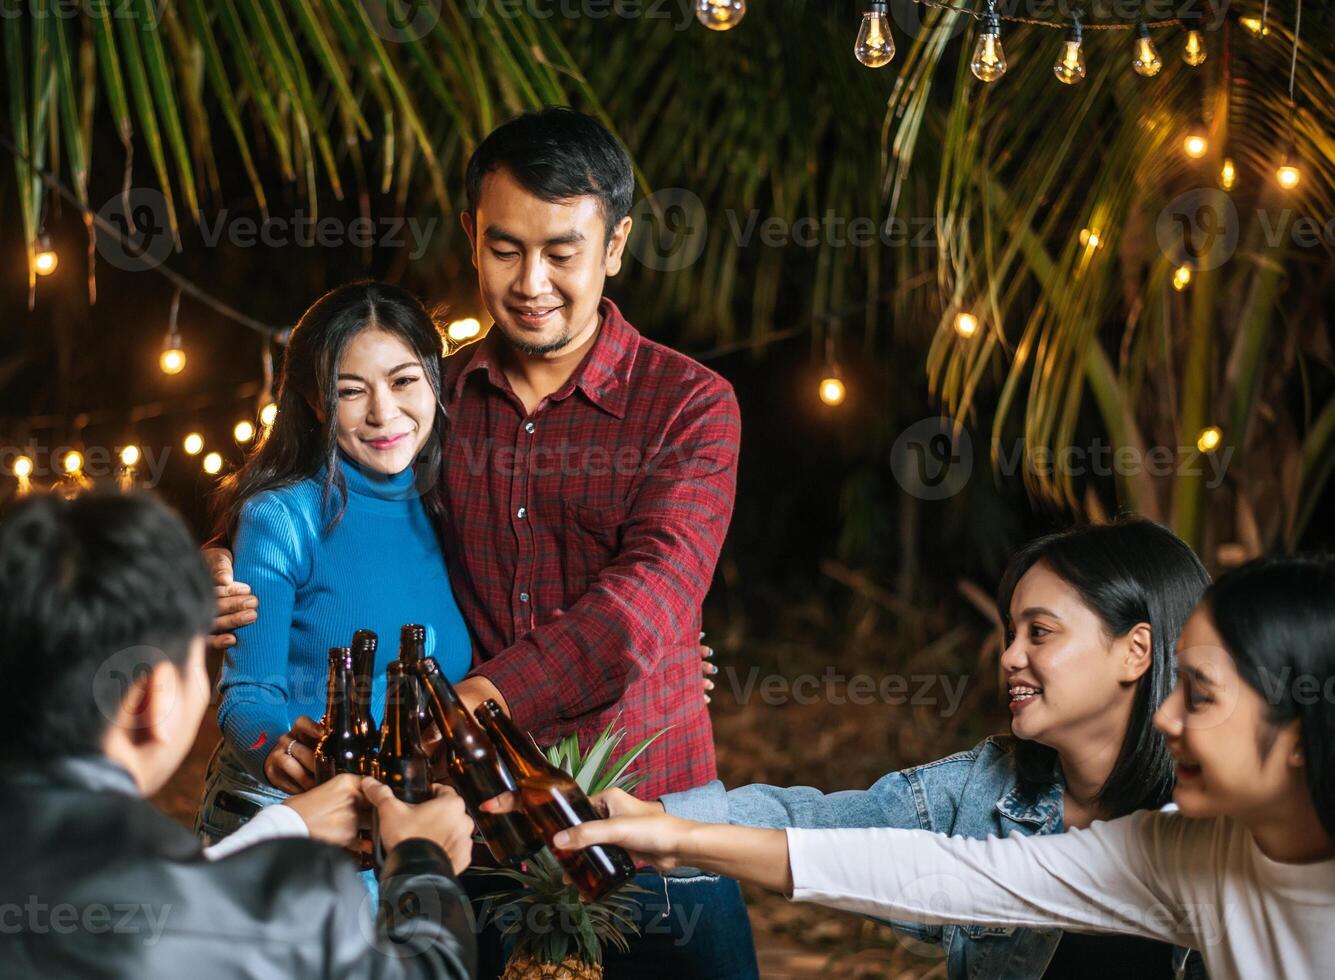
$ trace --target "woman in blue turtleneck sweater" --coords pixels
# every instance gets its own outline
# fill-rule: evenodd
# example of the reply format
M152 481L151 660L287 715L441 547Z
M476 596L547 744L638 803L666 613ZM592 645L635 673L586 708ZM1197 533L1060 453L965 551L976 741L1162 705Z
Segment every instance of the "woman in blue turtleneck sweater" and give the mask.
M431 317L413 295L387 284L359 281L331 291L306 310L287 344L274 424L244 465L222 485L215 501L216 530L234 542L236 579L249 583L265 614L239 631L222 670L218 719L223 739L210 764L197 830L212 841L244 824L251 810L313 785L313 746L324 707L328 649L348 645L355 629L369 628L381 635L370 707L376 719L383 716L386 664L396 656L396 638L403 623L426 624L428 651L452 680L460 679L471 664L471 641L451 591L438 538L440 451L440 340Z

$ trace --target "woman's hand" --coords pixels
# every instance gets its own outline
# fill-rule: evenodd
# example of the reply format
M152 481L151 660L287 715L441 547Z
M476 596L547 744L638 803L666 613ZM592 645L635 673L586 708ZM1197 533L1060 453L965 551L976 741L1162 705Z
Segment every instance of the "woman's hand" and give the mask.
M321 726L305 715L297 718L290 730L280 737L266 759L263 768L264 774L271 784L282 791L293 794L301 793L315 786L315 777L314 747L323 733Z
M596 811L603 817L662 815L666 812L663 804L659 800L643 801L620 789L609 789L590 797L590 801Z
M205 548L203 554L214 584L217 603L216 615L208 641L209 649L216 651L222 651L236 644L235 629L253 622L257 619L258 599L252 595L249 585L233 580L233 556L229 550L220 548Z
M628 851L637 866L651 866L663 871L685 864L684 853L692 829L701 825L666 814L659 804L643 803L628 797L635 805L636 814L586 822L556 835L553 844L563 849L575 850L602 843L619 845Z
M359 806L364 800L361 784L361 777L345 773L305 792L288 797L282 804L296 810L306 824L311 838L348 849L355 849L359 842Z
M700 632L698 651L702 661L704 699L707 704L712 700L709 692L713 690L715 685L711 677L718 672L717 666L709 661L714 655L714 649L704 644L705 632Z

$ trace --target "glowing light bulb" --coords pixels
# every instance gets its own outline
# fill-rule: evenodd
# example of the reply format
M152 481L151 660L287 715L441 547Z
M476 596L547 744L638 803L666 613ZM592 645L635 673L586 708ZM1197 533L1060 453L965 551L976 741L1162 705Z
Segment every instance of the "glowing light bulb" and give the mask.
M1253 33L1259 35L1268 35L1269 29L1259 17L1239 17L1239 23Z
M14 476L21 480L25 480L32 475L34 468L34 463L32 459L25 455L21 455L15 459L13 466L13 472Z
M1133 46L1133 52L1132 65L1135 72L1144 77L1152 77L1158 74L1162 68L1163 62L1151 38L1147 24L1142 19L1136 26L1136 36Z
M823 379L820 384L819 390L820 398L826 405L837 406L845 400L846 390L844 383L837 377L831 376Z
M888 65L894 57L896 49L886 12L887 6L885 0L872 0L868 9L864 14L854 47L855 58L866 67L879 68Z
M477 337L481 332L481 324L477 319L469 317L451 322L447 328L447 335L451 341L462 342Z
M1187 31L1182 54L1183 61L1189 66L1198 67L1206 61L1207 54L1202 34L1198 29L1192 28Z
M1100 243L1100 238L1097 232L1094 230L1086 228L1081 230L1079 237L1081 245L1091 250L1099 248Z
M186 453L191 456L196 456L202 451L204 444L203 436L196 432L191 432L183 439L183 448Z
M1202 429L1197 438L1197 448L1202 453L1210 453L1219 446L1222 440L1222 430L1217 426L1212 425Z
M955 319L955 330L959 336L966 338L971 338L976 334L979 326L978 320L976 316L967 312L960 312Z
M1295 188L1299 183L1301 178L1300 171L1296 166L1289 164L1286 157L1276 171L1276 179L1280 186L1286 190Z
M266 428L272 426L276 419L278 411L277 404L271 401L264 405L259 414L260 421Z
M1234 164L1231 158L1225 158L1222 165L1220 175L1220 184L1223 189L1227 191L1232 189L1236 180L1236 173Z
M1007 65L1000 35L1000 18L990 3L987 12L983 18L981 31L976 43L970 67L975 77L984 82L993 82L1006 73Z
M40 235L35 243L34 262L34 271L41 276L47 276L54 272L58 264L58 255L51 247L49 239L46 235Z
M696 0L695 11L697 19L706 27L715 31L727 31L736 26L744 17L747 9L745 0Z
M217 452L210 452L204 458L202 462L203 469L207 474L214 475L220 472L223 464L222 456Z
M1192 277L1192 272L1189 266L1183 265L1176 268L1172 276L1172 284L1175 290L1182 291L1190 284Z
M63 468L67 474L75 474L82 470L84 462L82 454L76 450L71 450L64 455L62 462Z
M233 430L234 439L239 443L246 443L252 440L255 435L255 427L249 420L241 420L236 423Z
M1193 128L1183 140L1183 149L1188 158L1197 159L1203 157L1208 150L1208 139L1202 128L1198 126Z
M1059 57L1053 67L1054 73L1061 83L1071 85L1076 84L1084 78L1086 73L1085 61L1082 47L1083 29L1078 19L1073 18L1066 34Z
M141 450L135 445L131 444L122 448L120 455L120 459L122 464L127 467L132 467L138 464L141 457Z
M159 362L161 371L168 375L175 375L180 373L186 365L186 354L179 346L168 346L162 351Z

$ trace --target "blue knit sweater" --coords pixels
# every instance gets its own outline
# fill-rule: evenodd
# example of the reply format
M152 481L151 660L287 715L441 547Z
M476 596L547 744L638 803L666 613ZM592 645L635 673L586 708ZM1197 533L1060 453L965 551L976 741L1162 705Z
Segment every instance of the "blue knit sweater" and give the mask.
M263 779L262 764L278 739L302 713L318 721L325 707L328 648L348 645L356 628L370 628L379 634L371 707L377 722L383 718L386 665L397 656L399 628L409 622L427 626L427 649L452 681L461 678L471 665L471 641L451 589L433 522L413 488L412 468L391 477L365 470L341 455L339 464L348 489L346 510L333 530L326 533L327 519L340 502L337 493L323 506L324 472L294 485L257 494L243 505L234 539L234 580L249 584L259 600L258 620L236 630L237 641L221 671L218 722L225 738L257 778Z

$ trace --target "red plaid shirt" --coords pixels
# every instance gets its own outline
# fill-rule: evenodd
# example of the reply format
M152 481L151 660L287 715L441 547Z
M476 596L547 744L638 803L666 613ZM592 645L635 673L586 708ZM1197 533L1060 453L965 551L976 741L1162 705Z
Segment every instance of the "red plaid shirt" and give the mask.
M627 729L621 752L665 728L669 730L641 757L640 770L648 776L639 793L648 798L702 784L716 775L711 726L703 696L697 646L701 611L733 509L741 423L735 397L727 381L681 354L642 338L608 299L601 300L602 326L586 357L565 385L527 414L496 359L499 332L445 361L444 394L449 421L444 448L445 550L456 598L478 645L473 673L487 677L504 695L517 723L545 745L572 731L586 741L610 724Z

